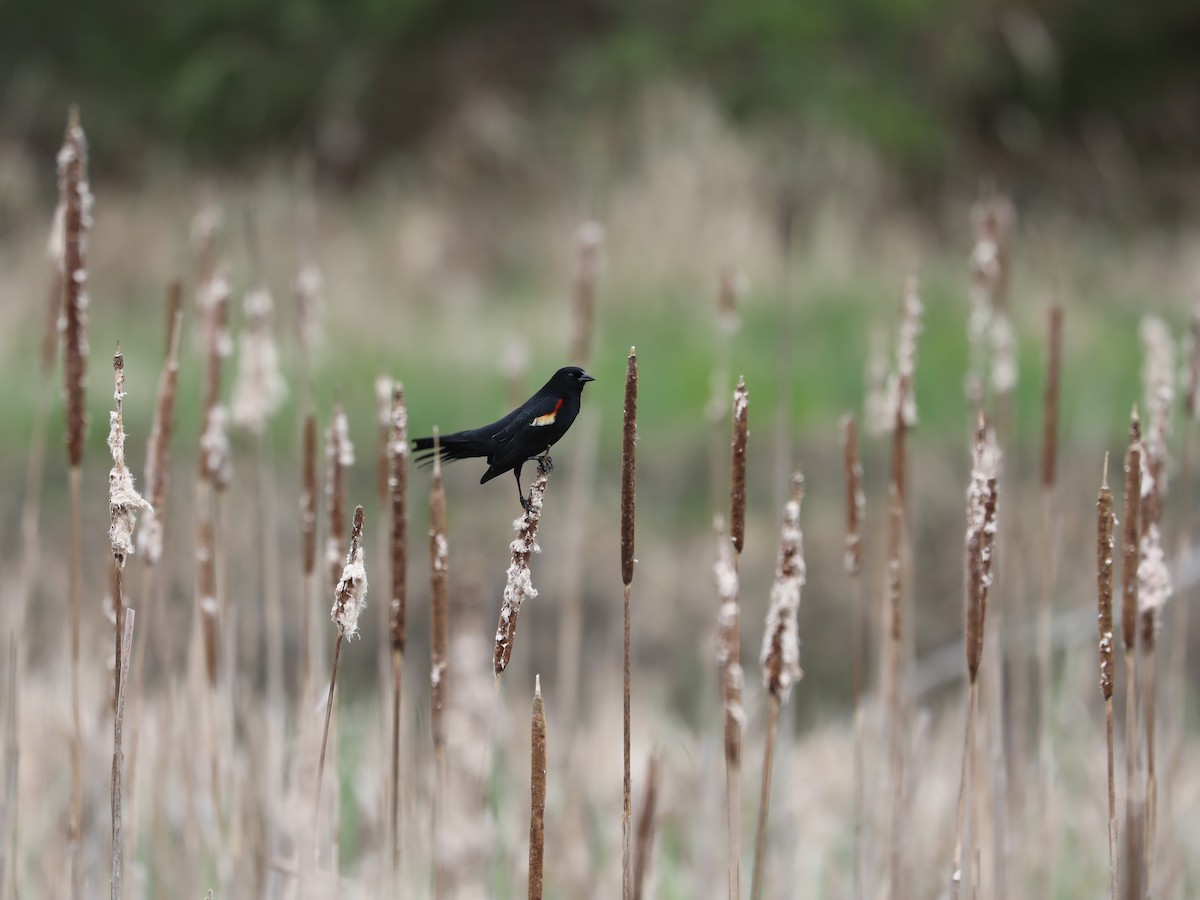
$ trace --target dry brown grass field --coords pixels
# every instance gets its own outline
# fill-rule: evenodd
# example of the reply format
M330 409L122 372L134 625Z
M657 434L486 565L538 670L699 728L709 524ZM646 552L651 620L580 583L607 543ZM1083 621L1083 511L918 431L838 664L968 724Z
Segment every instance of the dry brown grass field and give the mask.
M816 145L791 167L727 126L704 104L681 92L648 101L633 146L605 149L599 139L547 147L491 118L430 157L378 173L367 188L336 190L285 164L235 178L163 167L133 185L63 181L67 227L52 241L54 161L0 154L0 417L0 898L115 897L695 898L1192 897L1200 894L1200 741L1196 712L1196 444L1200 319L1194 228L1090 218L1044 199L968 189L917 215L892 202L887 179L854 147ZM524 517L506 476L481 487L479 460L431 471L411 465L407 438L496 420L569 361L597 377ZM114 350L123 354L123 456L152 517L114 474ZM1109 764L1100 644L1115 647L1111 691L1115 843L1110 845ZM63 396L73 328L86 332L86 376ZM1109 543L1097 502L1106 476L1116 520ZM798 185L781 226L781 168ZM1107 584L1114 633L1096 629ZM853 432L862 464L861 488L844 444ZM636 347L636 396L625 385L630 346ZM362 537L350 551L354 507L364 508ZM65 323L42 350L51 315ZM122 539L136 513L135 553Z

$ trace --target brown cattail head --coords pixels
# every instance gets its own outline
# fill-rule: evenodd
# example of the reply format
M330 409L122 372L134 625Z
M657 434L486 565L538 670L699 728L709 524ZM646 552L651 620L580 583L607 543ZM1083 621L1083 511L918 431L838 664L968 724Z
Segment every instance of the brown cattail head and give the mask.
M358 618L365 608L368 585L364 561L363 538L364 511L362 506L357 506L354 513L349 552L346 557L344 567L335 589L335 600L331 610L331 618L338 628L340 635L352 640L358 634L357 627Z
M589 356L597 279L602 263L602 254L606 231L599 222L589 221L580 226L577 233L578 261L574 285L574 304L572 350L572 359L577 365L586 367Z
M87 289L87 249L93 199L87 178L88 152L86 137L79 123L78 108L71 107L63 145L58 156L60 201L63 211L63 294L62 305L64 328L66 415L66 435L69 463L74 468L81 465L86 430L85 387L88 349L86 334L88 298Z
M1129 434L1129 442L1124 461L1125 480L1123 506L1122 611L1122 637L1126 653L1133 652L1136 646L1136 636L1138 601L1138 567L1141 530L1140 519L1142 460L1141 430L1136 405L1132 413Z
M540 551L536 541L548 481L549 471L544 462L539 459L537 475L531 486L526 511L513 523L518 536L510 545L511 561L507 571L502 606L495 638L493 660L494 673L498 677L506 670L511 658L520 609L524 601L534 599L538 594L531 581L530 560L533 554Z
M146 491L151 505L138 532L137 545L151 567L157 564L163 552L164 514L166 505L170 456L170 441L173 429L179 366L179 349L182 315L182 285L177 278L170 283L168 294L168 323L166 356L160 377L155 410L147 446L145 477Z
M803 535L799 522L804 490L804 477L799 471L792 477L790 498L785 506L775 579L772 587L760 658L763 668L763 685L780 703L787 702L792 686L803 676L799 663L800 647L797 618L802 588L807 578L803 547Z
M390 616L390 642L393 650L404 652L406 639L407 574L407 464L408 454L407 415L403 385L397 381L392 387L388 442L388 484L391 502L390 562L391 582Z
M134 553L134 535L137 511L147 509L151 506L139 495L134 486L133 477L125 462L124 454L125 434L123 424L124 372L124 360L118 343L113 360L115 383L115 410L110 413L110 430L108 441L113 460L113 467L110 471L109 480L110 527L109 534L112 555L118 568L123 568L128 556ZM114 597L114 601L119 603L119 597Z
M621 504L621 560L622 578L624 585L628 586L632 583L635 560L636 461L638 376L636 348L631 347L627 363L625 389L622 458Z
M1041 470L1042 486L1048 490L1053 488L1056 480L1057 454L1057 433L1059 413L1059 398L1063 311L1061 305L1055 303L1050 309L1049 318L1046 378L1044 392L1044 416Z
M853 414L846 414L842 420L842 431L844 458L846 517L846 530L844 560L844 567L848 575L856 576L862 572L862 536L865 502L865 494L863 486L863 469L859 455L857 426Z
M1113 496L1108 484L1108 457L1106 453L1104 467L1104 476L1097 503L1097 567L1100 688L1105 701L1111 700L1113 693L1114 671L1113 575L1115 549L1114 540L1115 517L1113 511Z
M339 580L342 567L341 549L346 519L347 481L347 469L355 462L354 449L349 437L348 420L340 404L335 404L326 438L327 473L326 488L329 517L329 528L327 538L327 561L330 567L332 583L336 584Z
M531 799L528 897L532 900L540 900L543 892L543 880L545 841L544 824L547 784L547 731L544 704L540 687L540 674L535 679L535 690L531 721Z
M741 763L741 733L745 718L742 697L744 675L740 660L740 609L739 602L740 580L733 542L725 530L725 523L719 515L714 518L714 528L717 538L717 560L714 567L719 603L717 620L716 657L720 678L724 715L724 748L727 765L735 766Z
M967 496L965 629L965 643L968 673L972 684L977 678L984 644L987 603L992 577L992 559L996 529L996 520L998 451L992 433L980 411L974 440L972 474Z
M446 533L446 503L439 458L440 454L439 432L436 425L433 430L434 450L434 463L430 497L431 639L431 730L435 747L445 746L446 740L445 703L449 657L449 590L448 545Z
M731 487L730 520L730 536L736 553L740 555L744 544L746 496L746 450L748 438L748 393L743 376L739 378L733 400Z
M317 424L315 414L310 411L305 416L303 431L302 458L303 483L300 501L300 517L303 571L306 576L311 575L316 566L317 482Z

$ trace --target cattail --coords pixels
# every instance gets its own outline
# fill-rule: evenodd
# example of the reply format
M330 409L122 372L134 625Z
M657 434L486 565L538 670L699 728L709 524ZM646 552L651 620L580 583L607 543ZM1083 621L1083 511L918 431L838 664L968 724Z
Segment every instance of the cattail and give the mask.
M340 651L344 639L352 640L358 634L357 627L358 619L366 605L366 595L368 586L364 560L363 537L364 511L362 506L357 506L354 513L349 550L346 556L344 566L334 591L335 598L330 615L337 629L321 746L317 776L317 822L319 818L324 767L329 730L334 703Z
M262 434L268 420L282 405L287 395L287 386L280 369L278 349L271 328L271 320L274 304L270 292L263 286L249 292L244 300L245 327L240 338L238 368L233 386L232 417L234 424L255 434Z
M631 759L631 590L635 561L636 461L638 375L636 349L631 347L627 362L624 401L621 492L621 569L624 588L623 623L624 652L623 659L623 818L622 897L627 900L633 895L631 853L632 805Z
M632 900L642 900L647 874L650 868L653 851L655 833L659 770L658 757L652 755L648 762L645 776L641 810L638 819L636 845L633 868Z
M529 900L541 900L543 889L543 875L545 844L545 813L547 781L547 729L539 676L535 676L535 688L531 724L531 802L529 848L529 875L528 894Z
M1184 386L1184 413L1193 420L1200 419L1200 295L1198 295L1193 308L1189 331L1184 340L1185 367L1182 378Z
M993 550L996 532L998 451L993 436L980 410L974 439L971 481L967 494L967 510L965 582L965 647L968 678L968 698L956 823L956 838L951 881L951 896L956 896L962 875L962 857L965 816L965 804L969 781L975 776L971 763L974 758L974 722L977 703L977 681L984 643L988 594L992 578ZM974 826L971 831L973 840L979 838Z
M531 487L525 513L513 523L518 536L510 545L511 561L507 571L502 605L494 643L493 670L498 679L510 663L520 609L524 601L535 598L538 594L531 581L530 560L533 553L540 550L536 541L545 492L548 484L549 469L539 458L537 475Z
M324 278L320 269L314 261L310 260L302 264L296 278L294 291L298 310L297 319L300 341L306 360L310 360L323 332L321 320L325 305L324 294Z
M739 331L740 321L738 306L750 289L749 279L742 270L727 268L721 272L717 301L717 323L719 331L728 337Z
M799 522L804 490L804 476L798 472L792 476L790 500L785 505L779 553L766 622L760 660L763 667L763 685L770 695L767 735L764 750L760 804L751 897L756 900L761 896L765 864L766 832L774 747L780 706L787 701L792 687L802 676L799 661L800 646L797 617L802 588L807 577L803 549L803 535Z
M733 424L730 517L730 536L736 553L740 555L743 549L745 528L746 450L748 435L748 411L749 399L744 377L739 377L733 400Z
M364 553L362 543L363 519L363 509L360 505L355 511L351 536L351 547L335 590L336 597L331 612L331 619L337 625L340 636L351 640L358 635L357 624L359 616L365 607L365 597L368 588L364 563Z
M125 433L123 425L124 365L123 355L118 344L113 360L115 379L115 410L110 413L110 430L108 441L114 464L109 476L110 527L109 532L111 551L117 567L123 569L128 556L134 554L134 542L133 537L136 526L136 515L139 510L149 509L150 505L134 488L133 477L125 463L124 454ZM120 602L119 598L113 598L116 605Z
M799 523L800 509L804 494L804 477L798 471L792 478L790 499L785 507L779 555L771 595L760 658L763 668L763 684L765 689L782 703L788 699L792 687L801 676L797 619L801 590L805 582L806 570L803 552L803 536Z
M723 521L718 516L714 522L718 543L717 561L714 567L719 601L717 625L717 661L721 687L724 731L724 751L726 766L726 803L728 839L729 897L733 900L740 896L740 779L741 733L745 718L742 702L743 673L740 663L739 582L738 561L731 536L725 532Z
M1138 563L1141 534L1140 515L1143 465L1140 420L1135 406L1132 413L1129 432L1129 443L1124 462L1125 481L1123 513L1122 620L1122 635L1127 656L1132 654L1136 645L1138 603Z
M971 309L968 328L968 340L971 358L967 383L967 396L977 408L983 406L986 382L998 394L1008 394L1016 385L1015 335L1007 313L1006 297L1010 266L1009 261L1012 233L1015 226L1015 213L1007 198L990 197L975 204L970 213L976 237L969 261L971 280L969 295Z
M895 368L889 377L887 384L888 405L891 425L888 430L894 432L898 423L902 423L905 428L913 428L917 423L917 409L915 393L915 379L917 359L918 339L923 328L922 321L923 307L919 294L919 282L915 273L906 279L901 302L901 315L897 334Z
M348 421L340 404L335 404L330 425L325 434L327 466L326 489L329 529L326 540L327 544L326 556L332 583L336 584L341 574L341 542L346 519L347 468L355 463L354 448L350 441Z
M46 252L50 267L51 276L47 299L40 359L40 367L44 376L50 376L58 349L59 328L64 292L64 281L63 274L65 247L64 222L65 214L63 199L60 197L55 209L47 242Z
M1117 828L1114 763L1113 689L1115 674L1113 603L1114 531L1113 495L1108 485L1108 458L1106 453L1103 479L1097 502L1097 584L1099 647L1099 680L1101 693L1105 702L1106 720L1107 786L1110 899L1115 900L1118 893L1117 872Z
M1063 311L1061 306L1056 303L1050 308L1046 375L1044 393L1044 409L1041 475L1043 488L1050 489L1055 485L1057 465L1057 435L1062 342Z
M88 152L86 136L79 122L78 110L72 106L58 161L60 200L63 211L63 309L68 458L72 468L81 466L86 429L85 388L88 351L86 333L88 298L87 250L93 200L88 181Z
M111 865L110 900L122 900L122 873L124 846L123 827L123 733L126 687L130 663L135 617L135 611L129 608L121 617L118 624L115 695L114 700L114 748L111 775Z
M80 649L82 606L82 457L85 439L86 417L84 392L88 349L86 335L87 305L87 237L91 222L92 197L87 178L87 144L76 107L72 107L58 161L60 204L63 210L62 316L66 410L66 435L71 500L69 598L71 672L71 701L73 728L71 749L72 779L68 848L72 900L82 897L83 738L80 699Z
M578 262L574 285L574 303L572 349L572 360L579 366L586 367L589 356L597 279L603 263L604 228L599 222L589 221L580 226L577 232Z
M150 504L137 537L138 548L144 555L149 566L155 566L161 558L163 550L164 525L163 518L167 497L170 444L174 422L174 413L179 371L179 348L182 314L182 287L179 279L171 281L168 297L168 321L167 350L159 382L155 411L147 446L145 474L145 485Z
M400 735L400 709L402 690L403 659L406 637L407 585L407 511L406 506L408 439L407 434L407 414L402 383L392 384L386 451L388 465L387 486L390 492L390 568L391 584L389 618L389 633L393 668L392 776L391 821L393 844L393 868L399 859Z

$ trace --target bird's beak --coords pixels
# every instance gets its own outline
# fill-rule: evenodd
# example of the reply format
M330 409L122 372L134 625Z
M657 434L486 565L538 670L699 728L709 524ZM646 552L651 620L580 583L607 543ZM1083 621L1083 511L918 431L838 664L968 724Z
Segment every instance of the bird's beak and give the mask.
M585 383L595 381L595 379L591 376L586 373L581 374L579 379L581 383Z

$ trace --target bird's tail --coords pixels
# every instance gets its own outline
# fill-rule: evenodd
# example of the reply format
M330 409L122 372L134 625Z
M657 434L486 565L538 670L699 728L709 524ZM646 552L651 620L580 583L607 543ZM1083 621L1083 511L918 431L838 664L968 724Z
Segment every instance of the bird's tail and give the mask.
M478 441L471 432L458 432L439 437L440 450L439 455L442 462L449 462L462 459L488 456L489 449ZM418 465L425 468L432 466L434 459L434 437L415 438L412 443L414 458Z

